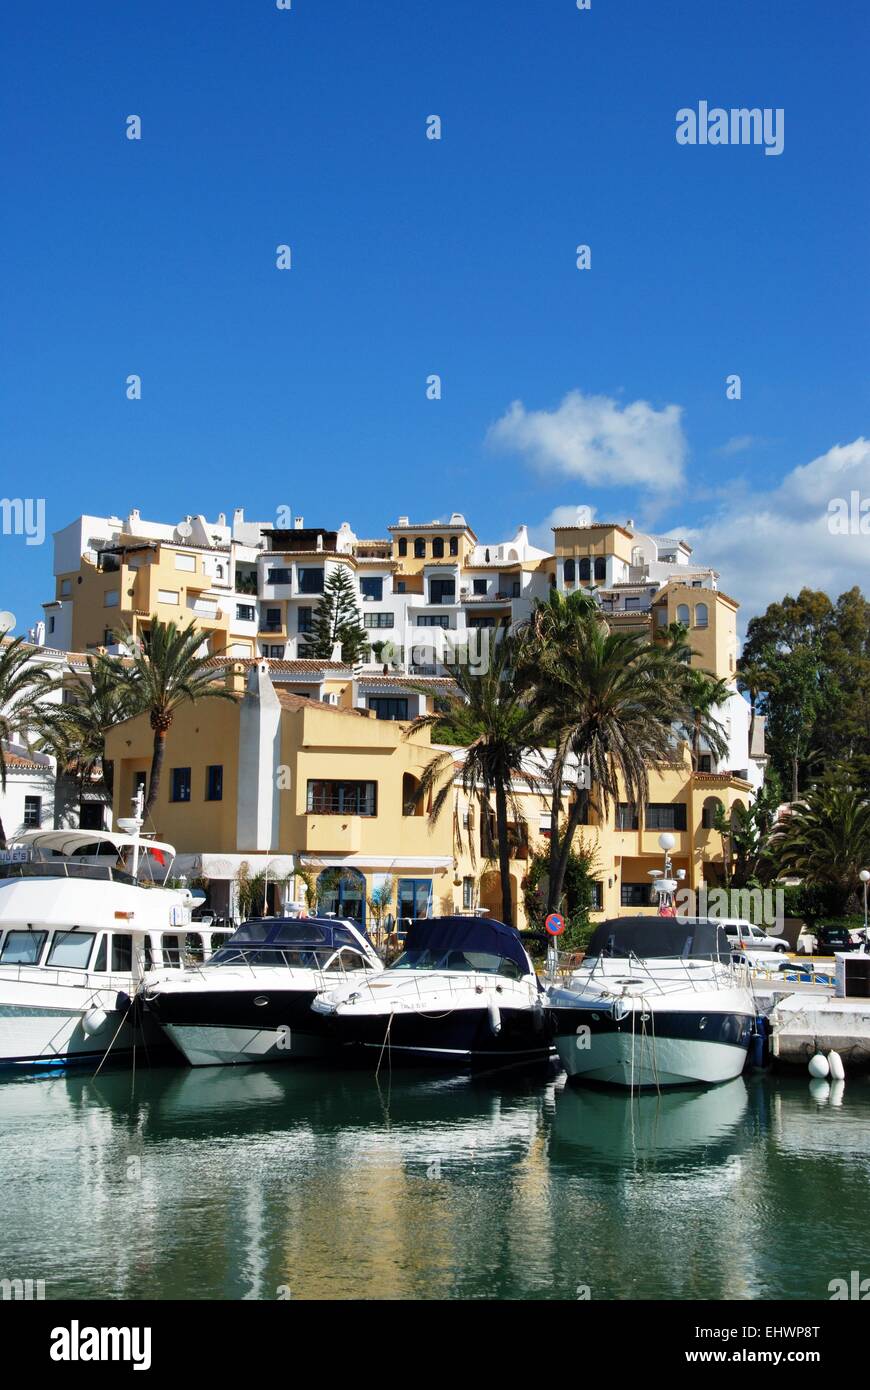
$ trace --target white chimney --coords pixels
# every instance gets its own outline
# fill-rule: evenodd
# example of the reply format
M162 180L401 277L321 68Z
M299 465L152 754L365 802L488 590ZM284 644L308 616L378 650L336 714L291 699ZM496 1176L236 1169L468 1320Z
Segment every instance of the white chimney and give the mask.
M405 516L399 516L397 524L400 527L409 525L409 518L406 514Z

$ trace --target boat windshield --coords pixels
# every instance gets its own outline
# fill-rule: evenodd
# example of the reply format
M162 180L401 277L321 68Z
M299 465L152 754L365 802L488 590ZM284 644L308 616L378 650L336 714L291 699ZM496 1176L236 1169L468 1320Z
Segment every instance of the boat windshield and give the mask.
M238 965L254 967L280 967L311 970L322 970L335 953L332 947L321 949L277 949L273 947L265 949L233 944L220 948L203 967Z
M436 948L408 949L389 966L389 970L427 970L477 972L502 975L514 979L521 979L521 970L515 961L494 953L484 951Z
M7 934L0 956L0 964L10 965L15 964L35 964L39 961L48 933L43 931L19 930L10 930Z

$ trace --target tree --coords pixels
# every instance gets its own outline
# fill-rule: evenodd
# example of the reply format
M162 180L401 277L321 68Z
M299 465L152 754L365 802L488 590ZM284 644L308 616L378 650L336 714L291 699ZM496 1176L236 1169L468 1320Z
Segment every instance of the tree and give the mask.
M729 746L723 725L714 715L714 710L724 705L731 693L726 682L696 668L686 668L682 678L683 695L687 706L688 718L683 721L682 727L690 746L693 771L698 772L702 742L706 745L713 757L720 760L727 755Z
M312 631L305 644L303 655L307 658L331 659L336 643L341 642L341 660L352 665L368 655L369 643L367 634L362 624L353 584L345 566L340 564L332 571L326 581L313 623Z
M436 713L423 715L410 723L405 733L406 739L425 728L430 729L447 719L463 749L459 781L465 794L479 805L482 820L487 817L494 799L496 816L496 847L499 866L503 922L513 925L510 864L509 810L516 826L522 824L522 812L512 789L517 781L534 788L534 774L529 770L528 755L537 745L539 716L530 705L515 673L516 638L500 633L489 640L484 670L457 663L449 668L458 689L444 700L447 707ZM432 797L431 823L436 822L453 796L454 756L450 749L436 753L424 769L415 795L418 802Z
M5 793L7 782L7 745L16 733L22 736L39 730L42 709L37 702L57 688L57 682L47 668L34 660L32 647L25 644L23 637L8 639L8 629L0 632L0 789ZM0 847L6 847L5 829L0 817Z
M597 866L594 851L582 843L569 851L562 896L557 908L565 916L566 930L558 940L559 947L565 951L585 948L592 925L589 916L594 900L594 871ZM549 854L545 848L533 855L522 883L527 920L541 931L548 911Z
M40 743L49 748L61 767L73 770L80 785L88 781L96 769L110 798L113 791L113 765L105 759L105 736L109 729L137 713L137 693L131 672L120 660L106 656L87 656L87 675L78 672L66 687L64 703L47 706L40 720Z
M570 808L549 885L549 911L560 901L573 836L591 796L605 813L623 790L629 801L639 805L648 801L648 768L674 762L673 726L686 718L687 706L684 694L684 665L667 646L648 643L642 634L610 631L595 613L577 611L564 642L539 650L535 689L544 717L544 727L556 735L555 777L569 756L589 771L589 788L579 789Z
M856 900L860 870L870 866L870 804L865 787L859 787L849 780L848 768L840 768L837 776L815 786L778 821L770 838L770 853L780 873L798 875L806 886L830 890L840 912Z
M148 713L153 736L153 747L148 792L143 814L146 819L156 803L164 761L166 736L179 706L209 698L235 700L235 696L215 680L215 674L206 657L199 655L204 639L193 622L184 630L176 622L162 623L155 614L145 643L126 633L125 638L131 650L128 665L132 684L134 705L137 712Z

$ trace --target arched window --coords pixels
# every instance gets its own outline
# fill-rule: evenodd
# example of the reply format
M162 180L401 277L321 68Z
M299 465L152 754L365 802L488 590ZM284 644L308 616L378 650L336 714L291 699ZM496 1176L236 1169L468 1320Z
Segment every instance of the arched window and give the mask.
M591 562L589 558L584 558L579 560L579 577L580 581L589 581L591 577Z
M425 558L426 552L426 545L425 538L419 537L414 540L414 552L415 558Z
M454 536L449 539L449 553L452 558L458 555L458 537Z
M564 565L564 578L566 582L574 582L575 578L575 563L574 559L566 559Z
M676 613L676 621L685 626L689 626L690 618L688 605L682 604L677 606Z
M695 611L695 626L700 627L706 627L708 624L708 607L705 603L696 604Z
M604 557L596 557L594 564L594 576L596 581L603 581L606 577L606 561Z
M444 557L444 542L443 538L437 537L433 539L432 546L432 552L433 558L439 559Z
M402 781L402 812L404 816L422 816L424 812L423 799L416 796L420 785L419 779L410 773L404 773Z
M222 580L224 576L224 568L222 564L216 564L216 578Z
M708 797L704 802L702 810L702 818L701 825L703 830L712 830L714 827L715 819L718 812L724 810L723 804L719 798L715 797Z

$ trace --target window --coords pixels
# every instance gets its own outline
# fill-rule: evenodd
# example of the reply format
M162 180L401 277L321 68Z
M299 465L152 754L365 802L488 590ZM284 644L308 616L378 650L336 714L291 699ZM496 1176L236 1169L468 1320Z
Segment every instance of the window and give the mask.
M591 910L603 910L603 883L599 880L593 880L591 884L592 895Z
M368 600L381 601L383 596L383 579L376 577L365 577L360 580L360 592L363 598Z
M641 605L641 601L639 597L635 596L626 596L624 602L624 608L628 611L636 611L640 609Z
M42 797L34 795L26 795L24 801L24 815L23 822L25 827L35 828L41 827L42 809Z
M398 554L402 557L407 556L407 539L403 537L398 540Z
M119 606L120 600L120 591L107 591L104 595L103 606L110 607ZM160 599L160 591L158 591L158 599ZM177 603L177 594L176 601Z
M99 801L82 801L80 807L79 828L84 829L102 830L104 826L104 816L103 803Z
M298 571L299 592L306 594L322 593L324 588L324 568L303 568Z
M615 825L617 830L627 831L638 829L638 816L637 807L632 803L619 803L616 810L616 814Z
M594 577L596 581L603 581L606 577L606 561L604 557L596 557L594 563Z
M0 963L5 965L18 964L35 964L39 961L48 933L25 930L9 930L0 955Z
M464 877L462 887L462 901L464 910L472 910L474 907L474 877Z
M651 905L651 885L647 883L622 883L620 893L620 902L622 907L641 907Z
M699 765L698 770L702 773L712 773L712 758L710 754L703 754L699 756Z
M368 629L383 628L392 628L395 624L395 615L391 612L365 612L363 615L363 626Z
M676 614L676 619L678 623L688 627L690 619L688 606L684 604L677 605Z
M451 620L450 615L420 615L415 621L415 626L422 627L437 627L447 629L451 628Z
M705 603L696 604L695 611L695 625L698 627L706 627L708 624L708 607Z
M426 917L432 895L432 879L398 879L398 914L400 918L417 918Z
M291 585L291 570L288 568L271 568L267 570L266 582L271 585Z
M70 579L65 579L61 581L60 592L62 596L67 596L71 594L72 585Z
M667 609L663 606L659 606L656 610L656 623L658 627L663 627L667 625L668 618Z
M223 769L222 765L209 765L206 770L206 790L205 799L208 801L222 801L222 791Z
M564 578L566 582L574 582L575 578L576 568L574 559L566 559L564 563Z
M244 621L248 622L256 620L256 611L255 606L239 604L236 607L236 616L238 621Z
M435 559L439 559L444 557L444 542L443 538L438 537L433 539L432 544L432 557Z
M425 558L426 552L426 543L424 538L419 538L419 537L414 540L414 554L415 558Z
M377 784L373 781L310 780L307 785L307 812L332 815L355 815L373 817L377 814Z
M468 627L475 629L494 629L496 625L496 619L490 616L470 615L468 618Z
M406 591L406 583L404 580L396 581L396 586L395 586L397 594L404 594Z
M196 571L196 556L176 552L175 557L175 569L183 571L192 572Z
M591 560L588 558L581 558L579 561L579 580L582 582L588 582L591 578Z
M377 719L392 721L408 719L408 699L399 697L369 697L368 702L368 708L376 713Z
M300 607L298 610L298 618L297 625L299 633L310 633L313 628L313 609L310 607Z
M512 597L520 597L521 593L521 580L516 579L511 582L511 593Z
M50 966L79 969L86 969L95 937L95 932L56 931L45 963Z
M48 624L48 629L49 633L53 634L55 630L55 618L53 615L49 617Z
M133 944L132 935L124 933L113 933L111 938L112 952L112 969L117 972L128 973L132 972Z
M266 650L265 654L268 658L275 659L283 659L285 654L285 645L269 645Z
M487 591L487 580L484 578L475 578L473 581L473 593L478 596L486 595Z
M179 592L165 589L158 589L157 594L158 603L176 606L179 602Z
M645 829L650 830L671 830L684 831L687 826L686 806L682 803L649 803L646 809L645 816Z
M280 631L283 625L281 609L274 607L266 607L262 630L269 632L273 632Z
M108 939L107 935L101 935L98 947L91 969L95 971L106 971L108 968L107 959L108 961L107 946Z
M113 645L115 641L115 637L113 629L109 628L105 628L103 635L103 645L108 648Z
M171 769L171 790L170 801L175 802L189 802L191 792L191 767L178 767Z
M430 602L434 604L451 603L455 600L455 579L431 579L430 584Z
M452 558L458 556L458 537L450 537L449 544L449 554Z

